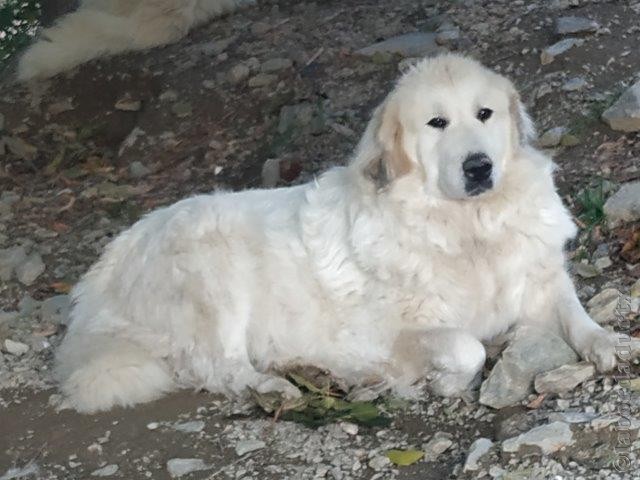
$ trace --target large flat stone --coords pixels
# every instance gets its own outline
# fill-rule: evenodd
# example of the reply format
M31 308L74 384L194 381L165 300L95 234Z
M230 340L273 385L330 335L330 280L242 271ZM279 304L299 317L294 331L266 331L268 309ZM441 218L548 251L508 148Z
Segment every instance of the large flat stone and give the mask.
M533 380L537 374L568 364L575 363L578 359L577 355L563 339L551 332L545 331L529 326L523 326L516 329L508 346L482 385L480 391L480 403L495 408L503 408L524 400L532 390Z
M604 212L610 227L615 227L620 224L640 220L640 181L635 181L624 185L604 203Z
M602 113L602 119L614 130L628 132L640 131L640 81L638 81L623 93L621 97L609 108Z
M436 40L438 34L432 33L415 32L397 36L371 45L356 51L357 55L372 56L378 54L399 54L405 57L422 57L436 54L444 50L439 46Z

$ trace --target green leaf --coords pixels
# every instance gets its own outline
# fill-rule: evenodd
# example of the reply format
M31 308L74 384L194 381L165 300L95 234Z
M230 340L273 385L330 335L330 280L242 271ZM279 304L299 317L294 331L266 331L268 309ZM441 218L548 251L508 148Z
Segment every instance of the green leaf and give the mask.
M386 455L393 464L400 466L406 466L411 465L415 463L425 456L424 452L416 450L398 450L397 449L386 451Z
M298 374L289 372L288 376L299 386L302 386L311 392L316 393L323 393L322 389L319 388L310 381Z

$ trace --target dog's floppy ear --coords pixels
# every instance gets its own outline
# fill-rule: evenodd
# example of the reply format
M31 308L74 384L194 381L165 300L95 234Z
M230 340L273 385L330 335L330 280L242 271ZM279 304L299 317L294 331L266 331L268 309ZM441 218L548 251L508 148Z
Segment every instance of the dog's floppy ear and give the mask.
M514 125L514 145L528 145L535 136L535 128L532 120L526 110L518 92L514 88L510 97L509 111Z
M363 172L364 176L373 182L378 189L384 188L395 179L410 172L413 165L403 145L404 132L399 116L398 108L395 102L387 100L384 104L377 108L372 118L370 127L373 131L374 141L377 145L375 155L365 164Z

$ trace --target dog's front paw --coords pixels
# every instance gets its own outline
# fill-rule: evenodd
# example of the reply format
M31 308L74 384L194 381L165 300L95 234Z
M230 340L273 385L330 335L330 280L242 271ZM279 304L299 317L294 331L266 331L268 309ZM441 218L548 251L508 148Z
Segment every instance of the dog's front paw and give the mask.
M585 346L580 353L583 358L588 361L594 363L598 371L603 372L611 371L616 365L618 360L616 348L618 344L618 335L612 332L605 330L600 330L591 334L586 341Z

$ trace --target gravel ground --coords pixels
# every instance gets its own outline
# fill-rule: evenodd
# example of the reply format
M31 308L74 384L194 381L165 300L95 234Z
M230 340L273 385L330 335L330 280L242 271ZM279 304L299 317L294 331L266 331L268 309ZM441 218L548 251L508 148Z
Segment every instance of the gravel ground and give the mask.
M59 400L50 376L51 358L65 331L69 289L115 235L149 210L196 193L220 189L289 185L307 181L326 167L345 163L371 112L413 56L444 49L469 53L515 80L558 164L557 183L582 229L568 251L580 295L597 321L637 337L640 329L640 219L632 215L618 222L612 201L602 214L604 200L626 184L620 194L639 199L633 186L640 177L640 134L612 130L600 117L640 75L640 2L584 0L517 1L270 1L207 24L173 46L91 63L50 81L24 86L11 84L9 68L0 86L0 479L28 478L57 479L107 478L400 479L489 478L505 479L639 479L640 386L637 363L626 364L630 382L611 375L596 375L580 364L536 380L537 389L510 406L497 409L480 403L478 390L463 398L438 398L426 393L420 400L395 406L388 427L365 427L339 421L313 430L297 423L275 420L250 403L234 402L203 392L182 392L142 407L89 416L55 408ZM425 456L408 466L393 465L386 453L393 449L422 451ZM405 37L396 55L372 44L416 31L435 34ZM498 349L486 369L486 377L497 359Z

